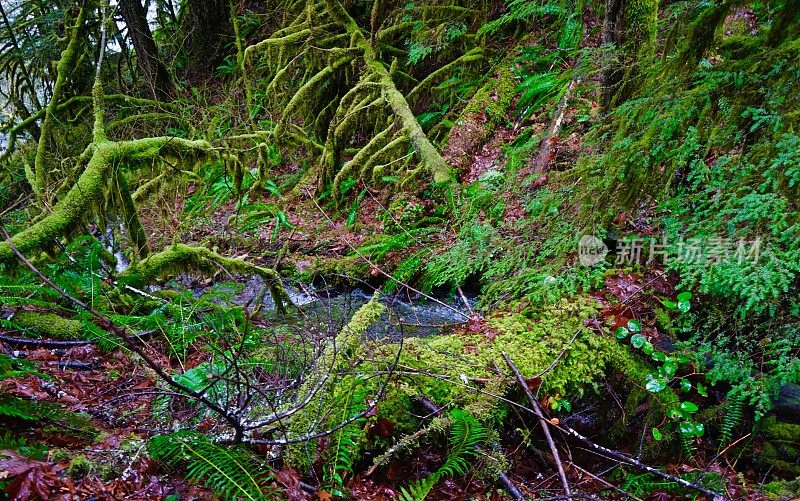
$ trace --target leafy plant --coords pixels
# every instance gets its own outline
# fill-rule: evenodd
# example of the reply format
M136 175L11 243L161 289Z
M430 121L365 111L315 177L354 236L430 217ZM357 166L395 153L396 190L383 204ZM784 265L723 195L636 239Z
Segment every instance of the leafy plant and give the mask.
M486 429L468 413L459 409L454 409L450 414L452 421L449 437L449 452L444 462L440 468L430 475L414 482L405 487L401 487L399 497L402 501L423 501L438 482L447 477L467 474L471 468L469 460L478 454L477 448L487 435Z
M654 361L660 364L655 372L647 373L645 388L652 393L659 393L668 387L673 381L677 381L678 386L683 393L689 393L693 387L692 383L688 378L676 375L680 366L689 362L689 358L682 354L672 355L656 350L651 341L643 335L641 323L637 320L631 319L626 326L618 327L615 331L615 336L621 340L628 339L631 346L635 349L640 350ZM698 410L698 406L690 401L682 401L670 411L669 417L676 422L687 451L691 451L692 439L703 436L705 429L704 425L694 420L693 416ZM678 293L677 301L662 300L662 304L669 309L685 313L690 311L692 294L688 292ZM706 386L698 382L696 386L696 392L701 396L708 397ZM658 441L662 436L660 430L653 428L653 437Z
M364 436L364 426L367 418L362 417L345 426L333 435L328 453L328 459L324 467L323 481L332 487L331 494L340 497L346 497L344 490L347 476L354 474L354 463L359 458L360 444ZM367 391L362 385L350 392L349 405L344 405L344 413L341 417L342 422L360 414L366 407L365 399L367 395Z
M205 435L189 431L185 431L155 437L148 443L148 451L153 459L173 468L184 468L189 481L202 483L227 500L244 499L255 501L274 498L275 494L270 484L272 478L268 467L243 449L234 447L225 447L215 444Z

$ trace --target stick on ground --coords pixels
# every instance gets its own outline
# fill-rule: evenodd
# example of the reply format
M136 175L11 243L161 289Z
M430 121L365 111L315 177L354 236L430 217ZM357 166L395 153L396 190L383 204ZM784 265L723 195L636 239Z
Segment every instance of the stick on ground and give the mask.
M502 354L508 366L513 372L524 391L531 405L534 412L539 419L543 431L554 458L554 462L567 499L571 499L572 495L571 491L560 457L560 455L551 435L549 428L550 422L544 415L538 402L530 390L523 376L508 355L504 351Z

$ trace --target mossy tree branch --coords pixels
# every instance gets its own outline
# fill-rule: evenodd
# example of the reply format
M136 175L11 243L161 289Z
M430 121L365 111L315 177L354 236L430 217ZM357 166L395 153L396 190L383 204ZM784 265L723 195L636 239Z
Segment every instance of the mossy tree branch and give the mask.
M379 61L374 49L354 20L338 0L326 0L326 4L332 14L345 28L351 37L352 44L360 49L366 67L377 75L384 97L407 134L421 163L429 169L435 182L448 182L453 178L452 171L436 148L431 144L409 106L404 96L396 87L388 69Z
M46 157L47 145L54 122L54 116L58 105L64 93L68 75L76 65L79 55L78 49L80 32L85 24L87 9L82 7L69 31L67 46L61 54L57 67L57 76L53 88L51 99L46 108L38 142L34 166L33 177L28 179L35 193L40 201L46 203L45 191L47 182Z
M158 253L153 254L132 266L119 277L122 284L138 287L155 282L164 277L192 271L207 274L214 274L222 269L230 273L237 273L261 276L269 286L276 308L280 311L284 311L284 304L288 301L288 297L282 285L279 274L275 270L248 263L242 259L228 258L220 255L205 247L182 244L176 244Z

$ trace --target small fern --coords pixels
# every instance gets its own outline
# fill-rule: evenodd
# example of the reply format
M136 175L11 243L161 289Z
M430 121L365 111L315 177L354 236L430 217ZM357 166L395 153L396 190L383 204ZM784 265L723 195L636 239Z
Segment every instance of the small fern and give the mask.
M8 395L0 395L0 416L32 422L43 422L56 424L58 433L63 433L64 428L70 430L70 435L86 438L93 438L98 434L88 415L75 413L65 410L58 404L51 402L36 402Z
M36 363L27 360L14 358L4 354L0 354L0 381L7 379L23 377L31 374L41 375L36 372Z
M151 457L155 460L172 467L182 466L187 470L186 479L192 482L201 482L225 499L245 499L253 501L275 498L270 484L271 476L266 466L242 449L225 447L215 444L205 435L189 431L183 431L155 437L149 442L148 449Z
M450 429L449 442L450 451L441 467L435 472L427 477L419 479L405 487L400 488L399 499L403 501L423 501L440 480L458 475L466 475L470 470L471 466L469 460L477 456L477 446L487 437L487 431L477 420L468 413L459 409L454 409L450 414L452 422Z
M720 433L720 446L727 444L733 437L733 430L743 421L744 415L744 398L738 393L729 395L725 415L722 422Z
M11 432L7 432L0 436L0 450L11 450L19 452L23 456L36 460L43 460L47 455L48 448L44 444L29 441L23 437L16 437Z
M325 482L332 488L331 493L339 497L347 497L343 491L346 476L354 473L354 464L357 459L364 433L365 418L360 418L344 427L335 434L332 441L333 446L324 470ZM361 413L366 407L365 400L367 393L363 387L350 392L349 405L345 405L345 410L342 416L343 420L347 420Z
M539 17L564 15L565 10L556 3L546 3L542 4L525 0L512 0L508 5L508 11L500 17L482 26L478 32L480 34L494 34L500 31L506 27L518 23L525 23Z

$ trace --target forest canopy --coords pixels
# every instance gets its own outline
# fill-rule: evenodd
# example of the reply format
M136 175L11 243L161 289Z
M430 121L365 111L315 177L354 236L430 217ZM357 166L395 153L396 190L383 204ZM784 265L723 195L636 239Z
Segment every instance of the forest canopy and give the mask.
M10 499L582 499L794 499L800 496L800 294L800 1L550 0L0 0L0 425L0 495Z

